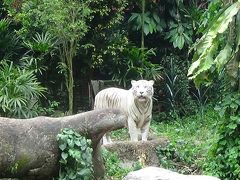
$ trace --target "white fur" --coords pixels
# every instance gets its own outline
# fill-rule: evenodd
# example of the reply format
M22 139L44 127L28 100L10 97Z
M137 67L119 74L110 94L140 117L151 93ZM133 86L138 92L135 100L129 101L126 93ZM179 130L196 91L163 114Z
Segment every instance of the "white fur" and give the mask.
M152 117L152 105L153 87L154 81L140 80L139 81L131 80L132 88L128 90L117 88L108 88L101 91L97 94L95 98L94 109L113 108L119 109L126 113L128 118L128 128L130 136L131 141L138 141L138 136L140 133L142 141L147 141L151 117ZM108 133L103 138L103 144L112 143Z

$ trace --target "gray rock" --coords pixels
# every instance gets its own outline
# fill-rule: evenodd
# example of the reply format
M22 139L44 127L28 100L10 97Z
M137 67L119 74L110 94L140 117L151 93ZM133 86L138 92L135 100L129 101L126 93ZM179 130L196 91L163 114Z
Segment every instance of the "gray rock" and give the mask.
M147 167L140 170L132 172L131 172L122 180L221 180L217 178L216 177L201 175L185 175L174 172L163 168L153 167Z
M141 160L144 164L146 166L160 166L158 156L156 152L156 148L160 145L162 146L160 147L165 147L169 144L169 140L163 137L159 137L156 139L154 139L146 141L130 142L132 141L114 141L114 143L108 144L103 146L108 150L108 151L116 153L121 161L122 168L123 167L129 167L131 168L137 162Z

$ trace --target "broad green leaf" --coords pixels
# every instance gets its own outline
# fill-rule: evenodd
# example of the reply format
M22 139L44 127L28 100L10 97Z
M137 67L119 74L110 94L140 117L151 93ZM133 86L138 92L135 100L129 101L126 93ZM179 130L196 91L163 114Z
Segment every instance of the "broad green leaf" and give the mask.
M219 59L213 62L209 59L213 58L214 48L216 52L217 47L211 48L218 45L214 44L214 40L217 36L220 32L221 33L225 32L228 27L229 23L232 21L233 17L237 14L240 9L240 2L236 2L233 4L224 11L221 14L217 19L215 23L213 23L211 27L209 29L202 37L193 47L194 50L195 48L195 53L193 57L193 63L190 67L188 73L189 77L191 78L195 78L203 72L209 70L214 63L220 62Z
M206 52L205 54L201 54L201 55L197 61L196 61L197 63L195 64L193 63L190 67L189 70L188 74L190 79L194 79L195 78L199 75L201 74L202 75L198 77L205 77L204 78L204 80L206 76L202 74L205 71L209 70L212 66L214 64L213 59L213 53L215 52L217 45L215 44L213 44ZM198 79L197 81L200 83L201 79L199 78ZM193 66L192 66L193 64L195 65ZM195 67L197 66L198 68Z
M238 12L240 8L240 3L238 2L236 2L224 11L222 16L220 16L216 23L212 26L214 27L215 25L218 29L218 33L222 33L228 28L228 24L233 20L233 18ZM214 28L210 28L209 33L211 33L212 31L213 35L215 30Z
M179 36L178 45L179 49L182 49L184 45L184 43L185 41L183 36Z
M90 169L84 168L86 169L82 169L76 173L79 175L84 176L85 176L89 174L91 174L91 173Z
M62 159L66 160L68 156L68 154L64 152L62 152L61 155Z
M75 140L74 142L77 146L81 146L81 142L79 140Z
M68 146L73 147L74 147L74 141L70 139L67 140ZM70 135L70 137L71 137L71 136Z
M190 76L195 73L193 72L199 67L200 63L200 59L198 59L198 60L192 63L188 71L188 76ZM191 79L192 79L192 78L191 77Z
M216 65L218 73L219 73L226 64L228 61L231 55L232 50L231 46L227 43L225 47L223 48L225 49L222 49L215 59L214 62Z
M237 124L235 123L231 123L227 125L228 128L233 129L233 130L237 128Z
M192 39L185 33L183 33L184 38L190 43L192 43Z
M145 36L146 35L150 34L149 33L149 28L147 24L144 24L143 28Z
M152 23L151 22L148 26L149 30L149 33L152 34L154 30Z
M139 16L141 15L138 13L132 13L132 14L128 21L129 22L133 21L133 20Z
M235 52L236 54L239 50L240 44L240 13L238 13L236 17L236 32L237 36L236 43L236 48Z
M148 24L152 23L151 22L151 19L145 15L146 16L142 16L144 17L144 22Z
M156 22L159 23L160 23L160 19L158 15L155 13L153 13L153 17Z
M67 145L68 144L64 143L60 145L59 146L59 147L62 151L66 149Z

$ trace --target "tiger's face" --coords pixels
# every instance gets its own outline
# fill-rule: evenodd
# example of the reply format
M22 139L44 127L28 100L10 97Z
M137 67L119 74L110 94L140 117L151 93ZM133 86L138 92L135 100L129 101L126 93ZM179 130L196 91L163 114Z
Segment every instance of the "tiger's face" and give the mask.
M145 80L137 80L139 81L132 80L131 82L132 86L131 90L132 90L135 100L136 98L139 102L143 102L147 101L147 100L152 98L154 91L153 92L153 87L154 81L152 80L149 81Z

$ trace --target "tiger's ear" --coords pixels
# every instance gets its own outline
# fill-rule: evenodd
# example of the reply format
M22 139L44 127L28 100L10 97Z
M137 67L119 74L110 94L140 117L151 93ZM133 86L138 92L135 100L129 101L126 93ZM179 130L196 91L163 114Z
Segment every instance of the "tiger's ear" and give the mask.
M131 84L133 85L138 81L135 80L131 80Z
M149 83L152 87L154 85L154 81L152 80L150 80Z

